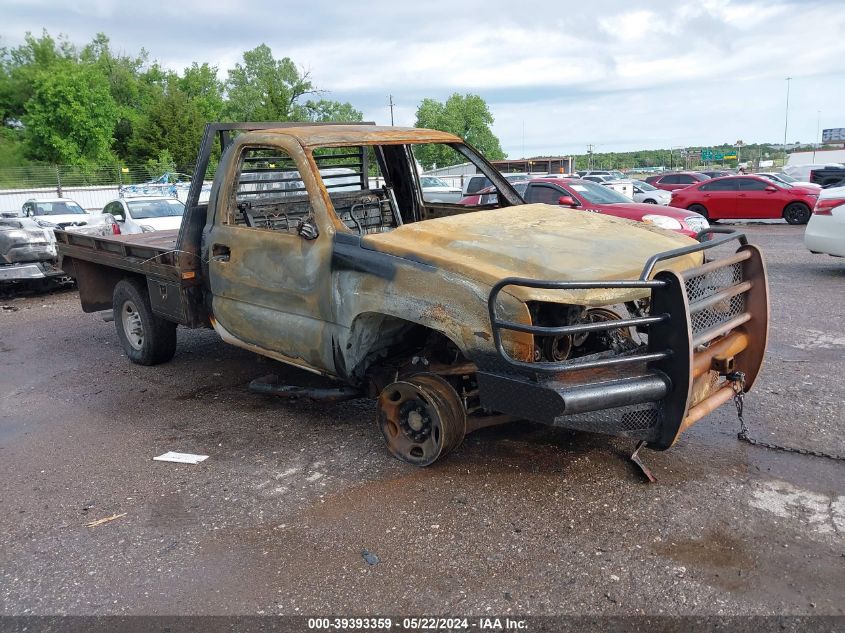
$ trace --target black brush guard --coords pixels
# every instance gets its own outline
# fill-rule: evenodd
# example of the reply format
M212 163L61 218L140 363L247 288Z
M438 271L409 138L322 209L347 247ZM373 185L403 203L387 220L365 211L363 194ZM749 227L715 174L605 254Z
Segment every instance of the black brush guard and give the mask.
M645 440L655 449L668 449L684 430L733 396L734 384L724 376L744 373L746 390L755 380L765 351L768 328L768 292L765 268L760 251L748 243L744 234L715 227L698 234L699 243L654 255L646 262L639 279L611 281L546 281L522 278L504 278L491 289L488 306L497 356L479 360L478 380L482 407L544 424ZM500 291L511 286L551 290L642 289L651 291L648 316L611 321L550 327L506 321L498 317L496 306ZM634 327L649 334L647 348L628 353L608 352L556 362L528 362L511 358L502 342L503 329L542 337L580 334ZM663 271L651 276L659 262L710 249L734 241L740 245L735 253L682 272Z

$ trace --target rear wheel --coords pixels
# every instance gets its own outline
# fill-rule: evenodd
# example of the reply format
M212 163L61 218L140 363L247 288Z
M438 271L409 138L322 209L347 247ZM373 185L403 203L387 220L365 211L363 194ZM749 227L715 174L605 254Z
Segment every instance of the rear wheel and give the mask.
M133 362L143 365L154 365L169 361L173 357L176 347L176 324L165 320L153 313L145 282L133 279L123 279L116 285L113 295L113 309L114 321L118 336L125 353Z
M698 204L694 204L688 207L689 211L697 213L703 216L705 219L710 220L709 215L707 209L702 205Z
M418 466L427 466L446 455L460 444L466 432L466 416L463 404L454 388L444 379L434 374L421 373L387 385L378 398L378 423L390 453L399 459Z
M811 216L811 211L807 205L799 202L790 203L784 210L783 217L790 225L797 225L806 224L809 220Z

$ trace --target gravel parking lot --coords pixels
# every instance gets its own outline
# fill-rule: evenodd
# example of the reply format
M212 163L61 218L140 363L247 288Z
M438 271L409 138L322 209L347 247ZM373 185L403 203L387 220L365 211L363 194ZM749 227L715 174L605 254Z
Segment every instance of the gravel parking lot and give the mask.
M366 400L330 405L286 402L248 392L249 380L275 371L287 381L313 384L314 378L223 344L212 332L180 331L177 355L172 363L151 368L132 365L121 353L112 324L82 313L74 291L0 299L0 613L7 614L410 614L844 614L845 563L845 463L766 450L736 441L737 419L730 404L693 428L672 451L643 453L659 482L648 486L627 459L632 443L522 423L478 431L442 463L420 470L389 457L375 423L374 404ZM755 437L845 455L845 297L845 261L806 252L800 228L777 223L746 227L751 241L762 246L768 259L772 298L771 342L762 378L746 401L747 419ZM155 462L151 458L169 450L203 453L211 457L197 466ZM116 514L124 516L93 528L86 523Z

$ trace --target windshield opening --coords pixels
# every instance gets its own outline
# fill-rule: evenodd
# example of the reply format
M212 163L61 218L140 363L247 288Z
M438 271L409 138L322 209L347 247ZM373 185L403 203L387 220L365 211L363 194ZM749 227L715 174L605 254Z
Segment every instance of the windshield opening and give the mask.
M340 145L315 146L308 149L310 165L316 165L318 190L328 195L329 219L333 226L361 236L391 231L406 224L465 213L525 203L505 178L463 143L405 143L386 137L354 146ZM319 231L322 216L311 204L316 191L309 191L297 162L281 148L256 144L245 146L240 150L236 183L228 197L225 223L252 229L297 233L304 227ZM486 195L467 196L463 184L476 175L488 178L492 184ZM437 173L425 174L427 169Z
M447 180L446 185L463 189L463 195L452 200L439 196L430 195L426 197L426 202L463 207L462 211L470 211L495 208L523 202L511 183L525 180L525 173L502 173L489 167L479 160L478 156L463 144L435 143L423 143L410 146L414 160L420 165L423 171L421 178L429 178L424 172L437 170L439 180ZM427 204L422 213L428 216L429 209ZM433 212L430 216L421 218L437 217L438 211Z
M133 219L146 219L182 216L184 211L184 206L179 200L162 200L128 201L127 205Z

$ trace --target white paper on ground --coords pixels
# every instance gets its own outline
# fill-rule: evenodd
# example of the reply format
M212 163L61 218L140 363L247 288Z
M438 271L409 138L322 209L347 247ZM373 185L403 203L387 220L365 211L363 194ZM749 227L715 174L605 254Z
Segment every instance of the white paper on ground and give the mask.
M189 464L198 464L209 457L206 455L200 455L170 451L159 456L153 457L153 460Z

